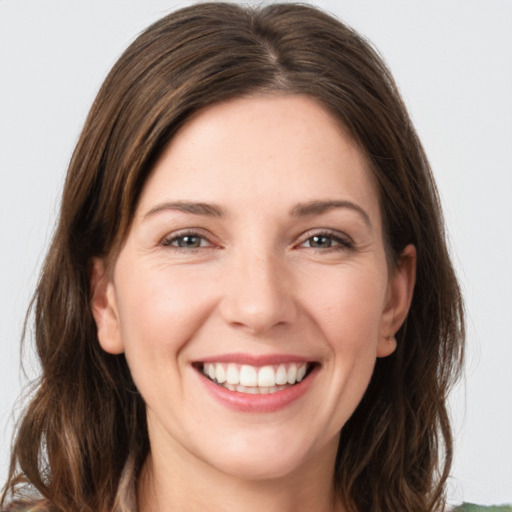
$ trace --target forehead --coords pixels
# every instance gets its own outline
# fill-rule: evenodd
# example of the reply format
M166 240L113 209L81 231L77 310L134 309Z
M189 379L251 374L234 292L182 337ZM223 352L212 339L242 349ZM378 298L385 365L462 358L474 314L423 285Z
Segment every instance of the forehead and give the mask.
M339 121L315 100L303 95L284 95L243 98L207 107L190 119L176 134L155 166L143 190L138 211L146 210L160 200L183 200L222 203L226 208L257 207L262 213L266 209L287 209L295 203L326 199L344 199L361 203L380 224L377 187L364 154L345 132Z

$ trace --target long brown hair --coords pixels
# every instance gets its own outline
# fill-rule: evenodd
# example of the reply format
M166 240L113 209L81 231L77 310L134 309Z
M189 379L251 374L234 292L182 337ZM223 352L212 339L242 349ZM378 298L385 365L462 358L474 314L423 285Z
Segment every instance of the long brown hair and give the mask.
M90 307L90 281L91 259L98 256L113 260L126 235L143 185L168 141L191 115L207 105L238 97L264 93L306 94L319 100L342 124L369 159L379 190L391 265L409 242L416 246L418 257L416 287L408 319L397 334L398 348L394 355L378 360L369 388L354 414L342 429L334 481L347 511L369 512L432 511L441 509L452 455L452 440L445 402L451 384L460 372L463 337L463 311L460 293L446 247L438 195L425 154L388 69L369 43L347 26L313 7L294 4L278 4L255 8L223 3L205 3L180 10L153 24L125 51L106 79L92 107L71 160L63 194L60 217L33 302L36 344L43 372L17 429L8 480L1 503L16 500L31 490L41 497L46 509L66 512L128 510L130 487L150 449L143 401L133 383L124 356L107 354L100 348Z

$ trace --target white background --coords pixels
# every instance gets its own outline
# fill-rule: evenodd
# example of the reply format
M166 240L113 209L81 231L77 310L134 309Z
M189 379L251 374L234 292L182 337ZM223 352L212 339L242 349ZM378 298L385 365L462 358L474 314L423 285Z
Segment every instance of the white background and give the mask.
M468 344L466 378L451 397L457 443L455 462L449 492L452 499L489 503L512 502L512 37L512 0L402 0L329 0L315 2L359 30L376 44L393 71L430 158L444 204L452 252L465 293L468 318ZM59 195L68 160L90 105L103 78L121 52L146 25L186 2L155 0L0 0L0 483L5 479L12 426L12 409L24 379L19 369L19 341L25 312L55 220ZM29 349L27 368L29 375L36 374Z

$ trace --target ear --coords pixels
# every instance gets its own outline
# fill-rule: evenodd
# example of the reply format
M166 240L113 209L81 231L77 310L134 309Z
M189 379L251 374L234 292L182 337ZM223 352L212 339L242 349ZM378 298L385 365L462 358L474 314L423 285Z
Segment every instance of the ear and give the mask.
M386 357L395 351L397 345L395 334L404 322L409 310L412 299L416 275L416 263L417 259L416 248L411 243L403 251L399 258L397 263L390 276L387 293L386 302L381 321L381 326L377 350L377 357Z
M113 354L119 354L124 352L124 346L122 342L116 302L114 285L106 270L105 260L98 258L94 258L91 274L91 310L96 323L98 339L101 346L106 352Z

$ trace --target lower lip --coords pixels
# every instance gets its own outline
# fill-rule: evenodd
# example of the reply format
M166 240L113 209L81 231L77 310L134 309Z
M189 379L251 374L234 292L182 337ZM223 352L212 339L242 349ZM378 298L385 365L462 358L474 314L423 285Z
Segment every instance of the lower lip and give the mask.
M241 412L268 413L277 411L283 409L305 395L310 387L317 373L316 365L306 378L299 383L277 392L269 394L251 394L233 391L226 388L215 383L198 371L198 374L209 392L217 401L233 410Z

